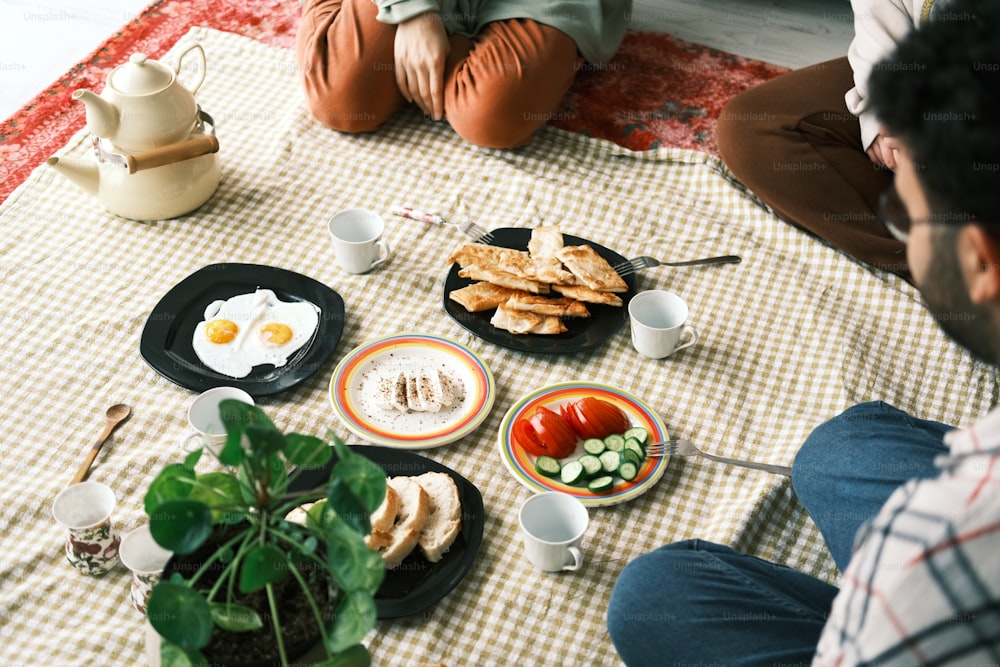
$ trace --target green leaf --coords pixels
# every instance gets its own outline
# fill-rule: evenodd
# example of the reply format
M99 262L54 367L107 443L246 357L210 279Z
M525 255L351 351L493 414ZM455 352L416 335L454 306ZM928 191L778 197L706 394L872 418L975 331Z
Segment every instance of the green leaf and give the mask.
M369 512L374 512L382 502L385 497L385 471L377 465L360 454L356 453L341 440L332 430L327 433L333 442L333 448L340 460L333 469L333 476L342 478L367 507Z
M326 498L316 501L306 512L306 527L315 530L321 530L330 517L337 516L332 511L328 511Z
M345 593L331 619L331 627L327 637L326 645L330 651L337 652L345 651L362 640L367 633L374 627L376 620L376 607L371 594L356 592Z
M363 536L335 517L328 521L324 529L324 534L327 544L327 566L336 583L344 592L362 591L373 594L377 591L385 576L384 562L380 554L366 546Z
M245 457L244 444L244 435L247 439L247 447L253 451L253 437L261 437L261 433L277 434L283 440L283 436L260 408L234 399L227 399L220 402L220 417L226 429L227 435L227 440L219 456L221 463L228 465L239 465Z
M217 551L218 558L218 562L225 564L232 562L235 557L235 552L231 546L225 546Z
M150 531L155 541L164 548L180 554L192 553L208 538L212 531L212 513L208 506L201 502L185 499L181 500L171 500L160 504L150 516Z
M188 586L160 580L153 588L147 606L147 617L154 629L167 641L186 651L200 649L207 645L211 638L213 623L208 603L202 595Z
M160 661L161 667L193 667L194 663L186 651L175 645L164 640L161 640L160 651Z
M273 545L263 545L252 548L243 559L238 586L241 592L248 593L264 588L268 584L278 581L289 574L289 569L283 552Z
M244 519L246 506L244 502L239 480L232 474L220 472L212 472L198 476L194 487L187 499L202 502L212 508L212 518L214 523L238 523Z
M193 471L195 467L200 459L204 451L203 448L198 448L193 451L186 456L183 465Z
M338 456L341 456L341 450L350 453L346 458L342 457L333 470L333 476L344 481L355 495L360 499L369 513L378 508L385 496L386 490L386 475L383 469L365 457L355 454L340 442L341 447L337 448Z
M360 534L365 535L371 532L370 525L370 512L361 499L355 494L346 481L338 477L333 479L328 488L328 505L341 520Z
M240 604L225 602L227 603L210 603L211 614L216 625L224 630L235 632L245 632L255 630L263 627L263 621L253 608Z
M249 442L250 454L264 456L270 456L276 454L284 449L285 445L285 435L271 425L270 427L262 425L252 424L246 427L244 433Z
M183 464L175 464L166 465L151 483L144 498L144 507L148 515L154 513L159 505L166 501L186 498L191 492L196 475L194 471Z
M336 454L340 460L346 460L359 455L349 448L337 434L336 432L331 429L327 429L327 439L331 442Z
M314 663L314 667L370 667L371 663L371 658L370 654L365 646L361 644L356 644L334 656L326 659L320 662Z
M219 460L223 464L231 466L236 466L241 464L245 458L245 454L243 446L243 437L241 433L239 434L231 434L227 436L227 440L218 454Z
M281 457L276 455L267 457L267 462L270 468L270 483L269 487L271 497L276 497L281 495L287 490L288 482L288 472L287 465Z
M328 444L320 438L296 433L286 434L285 457L290 463L302 467L316 468L325 465L332 457L332 451Z

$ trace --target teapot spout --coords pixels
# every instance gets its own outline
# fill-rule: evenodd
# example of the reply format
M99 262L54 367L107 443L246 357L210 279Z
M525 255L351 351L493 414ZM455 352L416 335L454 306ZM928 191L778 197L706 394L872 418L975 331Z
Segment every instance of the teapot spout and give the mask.
M99 168L96 164L70 158L50 157L45 163L75 183L79 188L97 197L99 190Z
M118 108L109 101L87 89L78 89L72 93L72 99L82 101L86 107L86 124L91 133L102 138L111 138L117 131L120 119Z

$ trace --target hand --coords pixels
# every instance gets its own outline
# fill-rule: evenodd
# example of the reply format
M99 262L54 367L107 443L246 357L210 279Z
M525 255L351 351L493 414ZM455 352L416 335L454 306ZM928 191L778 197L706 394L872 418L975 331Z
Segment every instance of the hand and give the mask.
M450 43L440 15L435 10L419 15L398 25L396 30L394 46L395 78L400 91L407 101L416 103L424 112L436 120L442 120L444 113L444 95L443 84L445 63L450 50Z
M897 165L897 152L900 147L898 140L880 133L873 141L867 151L868 156L874 164L887 168L894 171Z

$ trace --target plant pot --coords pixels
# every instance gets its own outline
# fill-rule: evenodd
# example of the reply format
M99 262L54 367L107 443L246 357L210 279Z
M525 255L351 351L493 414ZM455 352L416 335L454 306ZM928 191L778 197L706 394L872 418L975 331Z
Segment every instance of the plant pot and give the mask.
M233 601L253 608L263 620L263 628L246 632L230 632L214 627L211 641L201 651L211 665L219 667L273 667L281 664L271 619L270 608L265 590L259 590L249 594L235 593ZM325 656L320 640L321 636L311 608L296 579L290 575L272 584L287 658L304 665L301 659L318 647L317 660ZM221 528L201 548L190 554L173 556L164 568L162 579L167 580L176 572L187 579L200 569L205 561L239 529L232 527ZM337 590L321 567L306 563L299 570L300 575L310 584L311 592L323 617L330 618L338 602ZM198 580L198 588L211 588L225 568L216 561ZM159 641L155 646L156 663L150 657L150 664L159 664ZM158 641L160 636L150 627Z
M144 641L146 662L149 667L162 667L160 656L161 637L147 620L144 625ZM305 654L296 659L296 667L308 667L319 664L328 658L320 642L317 643Z

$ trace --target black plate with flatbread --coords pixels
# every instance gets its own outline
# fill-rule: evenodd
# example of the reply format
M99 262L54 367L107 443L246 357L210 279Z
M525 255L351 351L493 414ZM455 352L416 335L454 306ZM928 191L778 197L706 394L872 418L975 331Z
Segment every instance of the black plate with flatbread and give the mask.
M273 394L289 389L316 373L331 355L343 333L345 311L342 297L327 286L311 278L288 270L262 265L235 263L222 263L205 266L184 279L161 298L148 317L140 341L140 355L161 375L185 388L202 391L219 386L239 387L254 397ZM225 300L236 295L253 292L258 288L271 289L282 302L309 302L319 309L319 324L311 340L290 357L285 365L278 367L268 364L257 366L245 378L234 378L218 373L203 364L193 349L192 340L196 326L203 320L205 308L215 300Z
M476 282L459 276L460 267L454 263L445 279L443 301L446 312L461 326L482 339L513 350L542 354L560 354L584 351L598 347L619 331L628 318L626 305L636 291L636 279L634 273L623 277L629 289L626 293L617 294L622 298L623 306L619 307L595 304L586 304L592 315L588 318L567 318L563 320L569 331L554 335L514 334L490 325L494 310L470 313L462 306L448 297L451 292ZM532 230L525 228L499 228L491 231L494 240L491 245L522 250L527 250ZM628 261L624 257L609 249L591 241L563 233L564 246L588 244L613 266Z
M375 597L378 619L405 617L418 613L437 602L457 586L474 564L482 541L484 526L484 507L481 494L471 482L450 468L418 454L400 449L370 445L348 445L351 449L379 465L389 477L400 476L415 476L427 472L442 472L450 475L455 482L460 496L462 528L459 535L440 561L432 563L426 560L417 548L395 569L387 570L385 578ZM305 491L318 486L329 477L329 471L338 460L335 455L332 461L319 469L303 471L289 486L290 491Z

